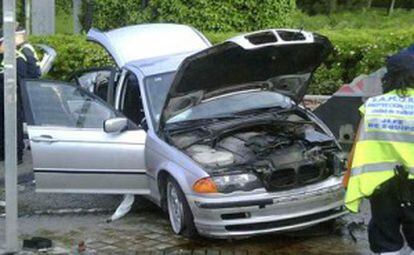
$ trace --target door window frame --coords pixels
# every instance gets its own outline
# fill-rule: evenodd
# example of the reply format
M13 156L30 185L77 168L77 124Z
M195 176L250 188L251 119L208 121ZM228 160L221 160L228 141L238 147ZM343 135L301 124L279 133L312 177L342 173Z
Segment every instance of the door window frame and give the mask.
M85 94L93 99L98 101L105 107L109 110L113 111L116 117L120 117L127 118L129 123L134 123L128 119L124 114L98 96L75 84L69 82L46 79L22 79L22 85L20 89L21 91L21 99L27 125L32 126L41 126L35 122L32 111L28 93L27 88L29 82L44 83L60 84L66 86L74 87L83 91ZM85 128L78 127L62 126L46 125L42 127L62 128L77 129L89 129L102 130L104 133L103 128ZM128 130L132 130L139 129L137 125L128 125Z
M133 67L128 66L128 67L121 68L119 78L117 82L115 100L114 108L121 112L121 96L123 91L126 84L125 80L128 74L128 73L132 73L137 77L142 103L143 109L148 127L147 134L151 129L153 132L154 128L153 121L151 113L148 106L147 96L145 88L144 83L146 76L142 73L140 69Z
M106 100L110 105L114 105L115 87L116 84L119 77L120 72L118 68L111 66L107 66L103 67L98 67L84 68L77 70L71 74L67 80L70 82L70 81L74 81L78 86L81 86L79 79L79 77L86 73L90 73L102 71L108 71L111 73L109 78L107 95L106 96ZM96 88L94 86L93 90L95 94L96 92Z

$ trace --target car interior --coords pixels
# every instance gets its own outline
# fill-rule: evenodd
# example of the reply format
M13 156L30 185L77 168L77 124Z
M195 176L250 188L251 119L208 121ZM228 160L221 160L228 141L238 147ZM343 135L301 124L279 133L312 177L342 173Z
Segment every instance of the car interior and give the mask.
M125 89L123 94L124 98L123 97L122 113L129 119L133 122L138 125L142 122L145 117L140 90L139 91L139 86L137 77L134 74L130 73L127 76L125 81L126 83Z

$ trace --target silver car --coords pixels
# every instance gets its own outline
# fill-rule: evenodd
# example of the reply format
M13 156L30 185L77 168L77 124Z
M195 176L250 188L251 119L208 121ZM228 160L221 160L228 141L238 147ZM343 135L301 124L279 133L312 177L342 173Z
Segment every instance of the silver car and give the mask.
M327 38L305 31L282 29L265 30L238 36L214 47L200 32L188 26L171 24L148 24L126 27L106 32L91 29L87 38L102 45L114 59L117 67L97 68L79 71L72 77L73 83L41 80L29 80L25 82L22 93L26 112L37 191L42 192L127 194L144 195L167 212L174 232L189 237L199 234L217 238L236 237L299 229L337 218L344 214L341 182L343 174L343 158L339 145L327 127L309 111L299 105L311 80L312 74L330 52L331 44Z

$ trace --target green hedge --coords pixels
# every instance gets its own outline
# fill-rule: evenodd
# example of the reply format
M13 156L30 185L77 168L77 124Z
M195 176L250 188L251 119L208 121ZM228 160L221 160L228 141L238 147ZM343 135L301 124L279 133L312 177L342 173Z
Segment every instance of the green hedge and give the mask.
M368 74L376 70L385 65L385 60L387 56L391 55L408 46L414 43L414 27L398 30L368 30L348 29L333 31L319 31L330 39L335 47L334 53L330 57L319 69L316 73L311 88L310 93L317 94L330 94L336 91L342 83L347 83L360 74Z
M311 15L320 14L328 14L329 12L331 1L325 0L296 0L297 8ZM367 9L369 0L337 0L336 12L337 11L352 10ZM372 0L371 4L371 8L375 7L384 9L386 12L390 6L390 0ZM410 0L399 0L395 2L395 8L403 8L410 9L414 8L414 1Z
M83 68L112 65L112 60L103 48L94 43L88 42L86 41L86 37L81 35L72 35L58 34L51 36L30 36L29 41L34 44L45 44L55 49L57 53L57 58L50 73L48 74L49 78L63 80L67 79L70 74L74 71Z
M335 47L335 51L331 56L319 69L315 75L313 84L311 86L310 93L317 94L330 94L336 91L339 86L346 82L350 82L352 79L360 74L373 72L385 64L385 57L391 54L414 43L414 27L403 30L363 30L351 29L353 30L319 31L330 38ZM34 43L42 43L47 44L55 48L58 53L57 60L51 73L49 74L51 78L58 79L65 79L74 70L81 68L96 66L103 66L111 64L111 60L102 48L92 43L86 42L84 36L55 35L46 37L31 37L30 40ZM214 43L218 43L235 35L238 33L206 33L206 36Z
M257 29L273 27L288 26L292 25L292 17L295 12L296 8L295 0L233 0L223 1L201 0L151 0L147 1L127 0L120 1L106 0L93 0L93 21L92 26L102 29L107 29L119 27L131 24L136 24L150 22L170 22L188 24L198 28L204 31L249 31ZM83 8L86 13L86 3ZM88 20L82 17L81 20Z

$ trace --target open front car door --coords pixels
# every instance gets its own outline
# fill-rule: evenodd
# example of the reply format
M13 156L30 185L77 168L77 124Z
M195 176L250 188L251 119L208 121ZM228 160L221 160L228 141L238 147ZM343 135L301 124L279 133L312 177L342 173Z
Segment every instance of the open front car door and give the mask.
M98 97L75 85L57 81L27 80L22 85L23 106L25 110L28 127L37 192L46 192L85 193L130 194L149 194L148 182L145 167L144 149L146 137L145 131L137 127L109 105Z

